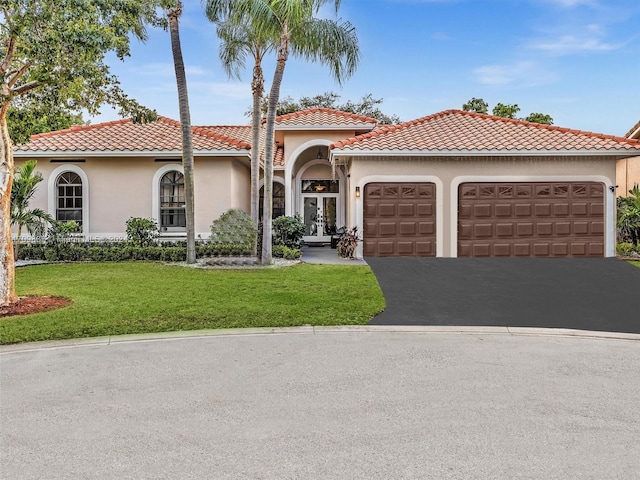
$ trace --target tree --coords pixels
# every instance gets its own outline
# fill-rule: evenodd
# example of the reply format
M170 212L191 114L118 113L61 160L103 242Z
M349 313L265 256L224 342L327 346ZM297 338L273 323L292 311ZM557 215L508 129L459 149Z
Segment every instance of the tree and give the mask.
M302 97L297 101L289 96L279 100L277 108L277 116L313 108L327 108L346 112L358 115L370 117L376 119L379 124L385 124L389 125L402 123L402 120L396 115L388 115L382 112L378 106L383 103L383 98L374 98L371 93L362 96L359 101L354 102L348 99L345 103L339 103L340 95L334 92L327 92L311 97ZM263 97L262 102L262 110L266 113L268 102L268 97Z
M531 113L526 117L522 119L529 122L549 125L553 125L553 119L550 115L546 114L538 113Z
M257 28L250 26L251 18L245 17L237 21L229 20L217 24L217 34L221 42L219 53L222 64L230 78L239 78L248 55L254 60L251 86L253 102L250 113L252 128L251 173L251 200L250 213L254 228L258 229L259 221L259 164L261 147L260 142L260 126L262 118L261 103L264 92L264 78L262 63L264 56L275 48L275 39L269 36L268 32L260 32Z
M182 135L182 158L185 186L185 207L187 240L186 255L187 264L194 264L196 260L195 239L195 227L194 165L193 144L186 77L179 32L179 18L182 12L182 4L181 0L177 0L168 5L167 12L177 86L179 103L180 120Z
M62 105L69 112L79 112L84 108L91 114L97 113L103 103L119 106L121 115L130 116L138 122L155 119L155 112L146 109L126 96L104 62L107 53L112 52L121 60L130 54L130 35L142 40L146 39L145 22L155 22L155 2L147 0L102 0L90 2L78 2L67 0L2 0L0 14L0 207L3 216L0 225L0 307L17 301L14 283L15 270L11 228L11 196L14 166L12 142L7 125L8 111L17 99L25 95L37 93L43 108Z
M55 220L49 214L40 209L29 209L29 205L38 185L43 179L42 174L35 171L38 162L34 160L29 160L15 172L11 195L11 224L18 227L17 237L15 247L15 258L18 258L18 250L21 238L23 228L26 228L29 234L33 236L39 236L43 234L48 223L52 223Z
M265 130L264 201L262 263L267 264L272 263L272 245L271 228L273 166L275 121L280 90L286 64L290 53L310 61L317 61L330 67L332 74L339 83L354 72L359 59L359 50L354 28L350 23L316 17L319 11L330 0L237 0L233 2L229 0L207 0L206 5L207 14L213 21L219 21L225 16L238 23L243 18L251 18L251 26L267 37L277 37L276 50L276 65L270 91ZM339 10L340 0L334 0L335 13Z
M488 114L488 103L481 99L480 99L474 97L462 106L464 111L469 111L484 114Z
M517 118L516 115L520 111L520 107L516 104L505 104L499 103L492 109L492 114L499 117L515 119L536 123L549 125L553 125L553 119L550 115L541 113L532 113L523 118ZM483 100L484 99L474 97L462 106L462 110L484 114L488 114L488 103Z
M67 129L74 125L80 125L85 124L81 113L70 112L66 110L61 106L46 106L46 102L34 95L26 95L23 97L17 97L13 104L9 108L7 112L7 122L9 131L9 135L14 144L20 144L28 142L31 136L36 134L59 130Z
M520 111L520 107L516 104L505 104L499 103L493 108L492 113L493 115L505 118L516 119L516 114Z

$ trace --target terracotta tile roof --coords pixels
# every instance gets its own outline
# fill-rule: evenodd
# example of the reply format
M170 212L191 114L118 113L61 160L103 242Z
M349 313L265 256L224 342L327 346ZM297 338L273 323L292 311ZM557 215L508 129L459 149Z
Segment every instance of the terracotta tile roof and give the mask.
M201 126L197 127L212 133L214 133L239 140L247 143L251 145L252 137L252 127L249 125L238 126L226 125L222 126L215 125L211 126Z
M640 121L638 121L625 135L626 138L639 139L640 139Z
M217 133L243 141L249 144L252 142L252 126L203 126L202 128L213 133ZM284 147L276 145L274 149L274 166L284 166ZM260 141L262 145L264 143L265 131L263 127L260 132ZM261 161L263 161L265 151L264 146L261 148L260 155Z
M299 127L316 126L320 125L330 127L343 127L360 126L368 130L372 129L377 123L377 119L336 110L324 108L313 108L280 116L276 118L276 127Z
M34 152L38 151L57 152L141 152L178 151L182 149L180 122L160 116L157 121L146 124L136 124L127 119L91 125L77 126L64 130L34 135L29 143L16 146L15 152ZM245 151L251 148L249 143L243 140L224 135L206 128L198 127L192 127L194 150L218 150L227 151L232 150Z
M344 151L374 150L391 151L471 151L475 152L490 151L515 152L556 151L612 151L619 152L640 150L640 141L594 133L509 119L459 110L448 110L412 121L392 126L381 126L374 131L332 144L329 148Z

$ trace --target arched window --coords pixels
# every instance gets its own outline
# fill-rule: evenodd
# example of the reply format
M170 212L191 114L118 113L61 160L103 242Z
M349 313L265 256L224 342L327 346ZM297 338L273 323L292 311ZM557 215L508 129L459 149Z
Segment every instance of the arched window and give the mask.
M81 225L83 218L83 189L82 180L78 174L73 172L64 172L56 179L56 211L55 216L56 220L64 222L74 221Z
M282 184L277 182L273 182L273 200L272 219L285 215L285 186ZM261 221L263 216L264 196L264 186L260 187L259 208L259 215Z
M184 177L182 173L173 170L166 173L161 177L160 184L160 227L164 230L182 230L186 228L185 195Z

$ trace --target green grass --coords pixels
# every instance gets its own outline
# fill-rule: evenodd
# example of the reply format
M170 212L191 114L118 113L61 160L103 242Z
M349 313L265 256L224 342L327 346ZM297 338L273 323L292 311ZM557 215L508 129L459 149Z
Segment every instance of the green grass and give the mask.
M632 260L628 262L635 266L640 268L640 261Z
M152 263L88 263L84 264L61 264L24 267L16 270L17 295L51 295L69 297L74 303L66 308L20 317L10 317L0 320L0 343L6 343L112 335L215 328L274 327L306 325L353 325L364 324L384 307L384 299L373 273L367 266L350 266L298 264L291 267L241 270L199 269Z

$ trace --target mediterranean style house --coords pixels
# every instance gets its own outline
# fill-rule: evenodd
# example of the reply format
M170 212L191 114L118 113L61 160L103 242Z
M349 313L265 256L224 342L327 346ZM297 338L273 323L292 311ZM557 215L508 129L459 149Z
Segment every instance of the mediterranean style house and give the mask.
M398 125L378 125L375 119L318 107L278 117L276 123L274 166L274 216L301 214L306 226L305 242L328 242L339 227L357 227L363 239L358 248L357 256L516 257L598 257L615 255L616 162L640 155L640 141L456 110L448 110ZM183 237L185 223L180 124L163 117L150 124L135 124L127 120L78 127L33 136L29 143L15 147L16 164L35 158L45 179L31 202L60 220L78 220L85 238L124 238L125 222L130 217L156 218L164 237L172 239ZM211 222L230 208L250 210L250 126L194 126L196 233L207 239Z
M640 185L640 156L637 157L627 158L618 161L617 166L617 174L618 194L624 196L636 185ZM640 140L640 121L638 121L625 136L626 138Z

